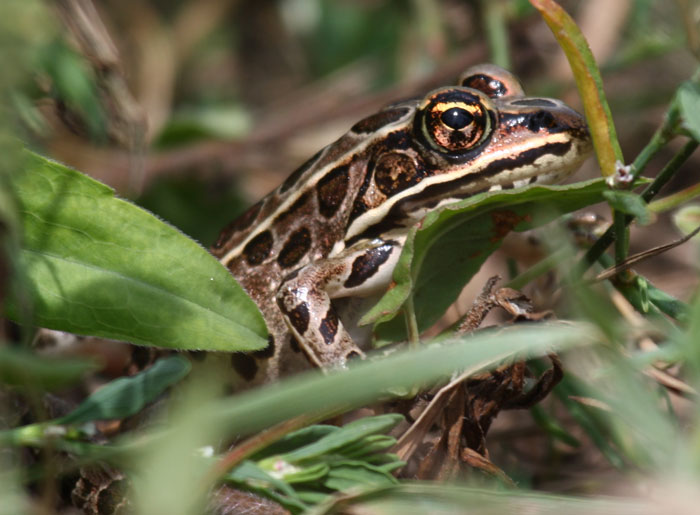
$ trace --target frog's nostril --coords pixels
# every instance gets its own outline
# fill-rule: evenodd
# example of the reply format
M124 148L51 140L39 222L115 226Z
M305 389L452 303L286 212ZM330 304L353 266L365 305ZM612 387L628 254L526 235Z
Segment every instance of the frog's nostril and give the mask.
M529 116L528 123L528 129L533 132L538 132L541 128L550 129L554 128L558 125L553 115L548 111L541 110Z

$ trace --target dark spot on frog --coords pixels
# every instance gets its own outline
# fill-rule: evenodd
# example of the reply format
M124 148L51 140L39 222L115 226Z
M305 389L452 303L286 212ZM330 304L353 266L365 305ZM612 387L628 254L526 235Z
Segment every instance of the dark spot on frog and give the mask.
M270 231L264 231L256 236L247 243L243 250L243 254L249 265L257 265L261 263L269 256L273 243L273 238Z
M275 341L273 335L268 335L268 344L265 348L252 352L251 355L259 359L265 359L269 358L273 356L275 351Z
M380 156L375 165L374 172L374 179L378 189L388 197L420 182L425 177L425 171L418 168L414 160L409 155L401 153L389 153Z
M299 303L296 307L290 310L285 309L283 301L279 298L278 304L282 312L288 317L289 321L299 334L303 334L307 330L310 317L310 313L308 305L304 302Z
M335 168L319 180L317 187L317 195L319 207L319 212L327 219L332 217L338 210L347 194L349 179L349 165L343 165Z
M302 227L290 235L279 253L277 260L279 264L282 268L288 268L297 264L311 248L311 233L308 228Z
M298 340L297 339L293 334L290 334L289 343L290 348L295 352L301 352L302 350Z
M387 261L393 249L393 245L388 243L371 249L357 257L353 262L350 275L344 284L345 287L350 288L360 285L375 274L381 265Z
M231 355L231 364L235 371L245 380L250 381L254 379L258 370L258 366L255 359L251 355L240 353L235 353Z
M333 342L338 330L339 322L338 317L334 309L331 307L326 314L326 317L320 322L319 330L323 338L325 344L329 345L333 344Z

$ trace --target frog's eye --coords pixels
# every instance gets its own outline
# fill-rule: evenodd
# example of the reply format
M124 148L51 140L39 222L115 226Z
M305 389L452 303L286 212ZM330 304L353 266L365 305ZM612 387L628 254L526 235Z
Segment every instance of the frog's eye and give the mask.
M458 156L480 145L490 135L492 124L491 115L485 99L473 93L461 88L450 88L436 91L428 95L416 113L416 128L420 127L422 139L437 151Z

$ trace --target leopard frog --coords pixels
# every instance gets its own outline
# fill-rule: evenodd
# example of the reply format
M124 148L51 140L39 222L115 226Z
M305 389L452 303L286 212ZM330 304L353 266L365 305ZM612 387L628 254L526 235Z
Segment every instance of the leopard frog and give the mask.
M232 355L233 368L247 381L266 382L310 365L326 368L343 367L351 357L364 357L366 342L354 341L335 305L340 298L373 296L387 289L409 228L434 209L480 192L514 188L534 183L553 183L575 171L591 151L590 137L583 117L557 99L526 97L519 82L511 73L492 65L477 65L463 73L457 85L435 89L422 98L396 103L356 123L346 134L311 157L277 188L224 229L211 251L231 272L261 309L269 330L269 345L260 352Z

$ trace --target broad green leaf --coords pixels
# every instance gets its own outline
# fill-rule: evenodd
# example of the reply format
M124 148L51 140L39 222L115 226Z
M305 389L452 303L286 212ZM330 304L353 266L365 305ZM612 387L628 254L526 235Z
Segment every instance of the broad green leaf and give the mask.
M266 346L266 328L258 309L224 267L195 242L147 212L128 202L115 197L111 189L69 168L31 153L27 153L24 169L14 175L13 185L21 207L23 241L19 265L24 281L15 281L15 295L9 311L15 320L70 332L124 340L139 344L185 349L220 350L254 350Z
M533 185L521 189L484 193L428 214L420 225L411 229L393 275L394 285L374 307L361 319L360 324L383 322L395 317L409 297L413 295L416 316L420 331L432 325L458 296L463 287L479 269L488 256L500 246L502 238L510 231L523 231L548 222L557 216L602 201L602 193L608 189L603 178L564 186L545 186ZM379 328L381 335L394 341L404 338L405 330L402 318L398 318L387 326Z
M78 424L95 420L103 420L124 418L139 412L147 403L155 399L169 387L179 381L189 372L191 365L186 358L179 356L172 356L157 361L153 366L142 372L130 377L123 377L115 380L102 387L90 396L73 411L58 421L62 424Z
M613 209L637 217L637 222L641 225L648 225L653 220L646 204L640 195L633 192L617 190L609 190L602 193L603 195Z
M579 93L583 100L585 114L603 176L611 176L616 172L616 162L624 163L624 159L621 151L609 106L606 99L599 70L586 40L572 18L554 0L530 0L531 4L540 12L566 56L572 69Z
M700 141L700 86L692 82L685 82L680 87L678 91L678 99L680 108L683 118L683 125L691 134L696 141Z
M98 364L92 360L80 359L56 358L40 356L22 348L0 347L0 383L23 386L30 386L44 390L50 390L69 385L77 381L86 373L99 368Z

